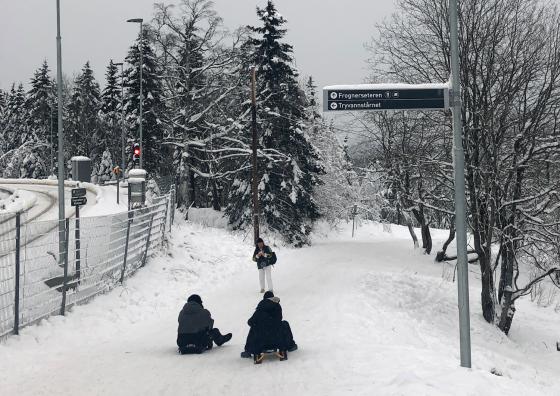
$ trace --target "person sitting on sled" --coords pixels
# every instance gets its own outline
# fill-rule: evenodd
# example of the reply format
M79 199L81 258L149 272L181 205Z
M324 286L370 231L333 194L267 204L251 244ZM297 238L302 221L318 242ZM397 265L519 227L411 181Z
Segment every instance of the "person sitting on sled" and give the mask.
M199 295L193 294L188 299L180 313L178 319L179 324L178 329L177 346L178 344L180 354L195 353L199 354L208 349L212 349L213 341L216 345L221 346L232 338L232 333L222 335L218 329L213 327L214 322L209 311L203 307L202 300Z
M273 292L267 291L258 305L253 315L248 321L250 328L244 351L241 356L247 358L254 356L255 363L261 363L264 356L263 352L276 349L281 360L287 359L287 352L291 352L297 350L297 345L294 341L290 326L288 322L283 320L281 307L279 298L274 296Z

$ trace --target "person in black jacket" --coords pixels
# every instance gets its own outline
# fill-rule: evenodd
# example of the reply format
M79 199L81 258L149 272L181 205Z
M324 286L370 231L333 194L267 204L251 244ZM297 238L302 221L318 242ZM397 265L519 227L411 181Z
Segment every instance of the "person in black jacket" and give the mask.
M178 319L179 324L178 329L177 345L181 354L194 353L201 353L207 349L212 349L213 342L220 346L232 338L232 333L222 335L218 329L213 327L214 322L209 311L204 309L201 297L196 294L192 294L188 299L180 313Z
M263 239L259 238L256 241L256 247L253 254L253 261L257 262L257 267L259 271L259 276L261 291L260 289L261 294L265 292L265 275L268 285L268 290L273 292L273 287L271 273L272 264L270 260L273 254L272 250L269 246L265 245Z
M255 363L260 363L263 357L262 353L268 350L278 350L280 359L287 359L287 352L296 351L297 345L294 341L290 326L288 322L283 320L281 307L279 298L274 296L273 292L268 291L263 295L263 300L259 302L253 315L248 321L250 328L244 351L241 356L247 358L253 356L255 357Z

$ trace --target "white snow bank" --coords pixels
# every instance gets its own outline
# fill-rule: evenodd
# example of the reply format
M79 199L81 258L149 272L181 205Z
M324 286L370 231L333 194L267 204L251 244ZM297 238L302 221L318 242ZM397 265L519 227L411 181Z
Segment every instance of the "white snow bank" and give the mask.
M23 212L28 210L36 203L37 199L36 195L31 192L23 190L16 190L11 191L13 193L6 198L0 200L0 213L4 214L7 213Z
M0 178L0 184L4 185L9 184L41 185L52 186L58 186L58 179L18 179ZM100 193L99 187L96 185L91 183L75 181L65 180L63 185L67 188L73 188L82 187L87 189L91 193L96 195Z

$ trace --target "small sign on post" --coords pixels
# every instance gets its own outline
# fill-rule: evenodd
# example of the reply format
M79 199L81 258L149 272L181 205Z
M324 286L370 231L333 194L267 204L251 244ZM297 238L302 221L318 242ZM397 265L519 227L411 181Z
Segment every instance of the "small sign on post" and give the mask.
M82 206L86 204L87 204L87 197L83 196L84 197L71 197L71 206Z
M86 189L84 188L75 188L71 190L71 196L72 198L85 197L86 195Z
M87 203L86 190L85 188L75 188L71 190L71 205L74 206L81 206L86 204Z

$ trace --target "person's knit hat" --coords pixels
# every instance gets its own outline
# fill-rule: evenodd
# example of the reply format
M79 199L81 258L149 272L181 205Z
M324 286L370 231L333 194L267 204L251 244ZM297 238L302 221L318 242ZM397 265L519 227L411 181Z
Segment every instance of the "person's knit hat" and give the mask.
M187 302L195 302L201 305L202 305L202 300L200 296L196 294L191 294L193 295L189 296Z
M274 295L272 291L266 291L263 296L263 300L266 299L274 297Z

